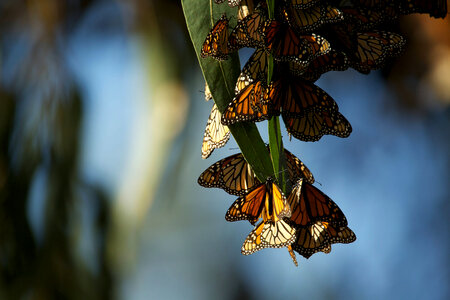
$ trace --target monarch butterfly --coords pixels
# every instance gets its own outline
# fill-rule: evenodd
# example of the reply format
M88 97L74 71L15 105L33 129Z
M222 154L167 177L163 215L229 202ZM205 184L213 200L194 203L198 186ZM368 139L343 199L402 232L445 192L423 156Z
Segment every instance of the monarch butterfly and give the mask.
M349 136L352 130L351 126L344 116L338 112L332 112L324 110L319 113L315 112L308 112L300 118L296 117L293 117L283 114L283 119L288 133L298 139L304 141L317 141L324 135L332 135L344 138Z
M215 163L205 170L198 178L198 183L202 186L210 188L212 187L221 188L231 194L240 196L246 194L256 186L260 184L260 182L255 176L250 166L245 160L242 154L239 153L223 159ZM286 165L289 179L293 182L297 182L299 178L303 178L310 183L314 183L314 178L310 170L306 167L304 163L285 148Z
M317 221L317 222L311 225L296 228L296 240L292 245L293 249L306 258L308 258L315 253L320 251L326 253L331 253L331 244L338 243L350 243L356 240L356 236L350 228L346 227L335 227L326 222Z
M249 255L264 248L279 248L291 245L294 241L296 237L295 232L297 231L284 221L281 219L275 222L271 221L262 221L253 229L245 240L241 249L241 253L245 255Z
M311 60L330 51L330 43L322 37L315 34L307 35L298 35L294 30L294 29L287 25L275 20L267 20L263 30L266 48L272 53L275 60L282 61L295 61L298 63L307 65Z
M204 93L205 97L205 101L208 101L212 99L212 95L208 85L206 81L205 83L205 91Z
M352 24L352 30L367 31L381 24L388 22L395 22L398 18L398 13L393 7L389 6L385 6L377 8L343 8L342 11L344 15L344 18L347 23Z
M268 56L267 52L265 52L263 48L257 48L244 66L238 79L235 88L235 94L238 94L245 88L255 81L262 81L261 89L265 87L265 83L267 80Z
M290 220L297 226L309 226L314 224L318 221L327 222L332 226L338 228L347 226L347 221L345 216L337 205L331 199L318 189L312 185L300 179L291 192L287 200L291 208L291 215Z
M229 31L228 32L229 19L225 15L221 15L223 16L216 22L204 41L201 52L201 57L204 58L210 56L218 60L224 60L228 57L229 51L228 45Z
M251 13L241 20L239 20L236 26L232 31L230 35L229 42L229 48L234 50L239 49L243 47L248 47L255 48L264 47L264 40L263 31L264 27L267 17L267 10L264 5L265 2L263 2L255 8Z
M335 227L330 224L326 222L323 222L324 226L328 227L327 228L327 231L330 236L330 242L331 244L338 243L350 243L356 240L356 236L352 230L350 228L346 227Z
M314 5L321 0L289 0L290 3L295 7L299 9L306 9Z
M294 76L299 76L306 80L314 82L324 73L330 71L342 71L347 69L349 65L347 57L344 53L332 50L328 53L320 56L311 61L307 66L293 62L288 62L289 70ZM235 94L238 94L251 83L258 80L264 83L267 81L268 53L261 48L256 49L243 68L241 73L237 81L235 89ZM274 67L274 72L276 73L279 66L277 63Z
M403 50L405 43L405 39L400 35L395 33L379 31L374 32L362 33L357 33L357 50L354 54L356 59L353 64L352 67L363 73L368 73L372 70L381 68L384 64L387 58L398 55Z
M350 123L339 113L337 105L333 98L317 86L305 80L296 80L282 77L269 84L267 88L263 86L260 81L254 82L242 90L231 102L222 116L222 124L227 125L242 121L250 121L255 122L268 119L281 113L287 129L290 134L299 139L305 141L314 141L318 140L325 134L332 134L339 137L348 137L352 130Z
M215 149L223 147L229 139L231 134L229 128L221 124L221 114L216 105L214 104L210 113L204 133L203 141L202 146L202 158L204 159L208 158Z
M405 44L405 39L400 35L395 33L383 31L361 32L355 32L353 25L348 24L346 25L340 25L332 26L330 35L328 37L333 45L334 48L347 54L350 61L351 67L362 73L368 73L372 70L381 68L384 64L387 58L398 55L403 49Z
M281 189L269 178L264 182L246 194L238 198L230 207L226 213L225 218L227 221L232 222L242 220L247 220L254 225L259 218L263 218L264 222L271 221L276 223L286 217L291 217L291 212L290 207Z
M330 52L324 55L320 56L315 59L305 68L298 64L294 62L289 62L289 71L295 76L299 76L303 79L313 82L319 79L321 75L329 71L343 71L349 68L349 62L347 56L345 53L332 50Z
M357 0L352 2L356 5L362 7L371 7L369 8L378 7L393 6L394 8L399 10L401 14L424 13L428 14L433 17L438 18L444 18L447 14L447 0L438 0L434 1L424 0L402 0L393 2L386 0Z
M239 5L241 2L241 0L228 0L228 4L230 7L234 7ZM213 1L217 4L220 4L226 1L224 0L215 0Z
M290 83L288 87L283 88L285 91L282 117L289 134L303 141L318 141L324 134L329 134L344 138L349 136L352 130L350 123L346 119L343 115L339 113L337 104L328 94L317 86L306 81L295 81Z
M306 226L297 227L296 242L292 245L293 249L306 258L308 258L313 254L320 251L327 253L331 252L330 239L326 228L324 224L325 222L318 221L313 224Z
M236 86L236 92L240 92L235 97L232 103L233 105L230 104L222 116L221 122L225 125L230 125L240 121L252 121L256 122L268 119L272 114L271 109L268 104L270 85L268 88L263 81L257 81L253 82L247 81L238 81L238 85L243 84L245 87L239 91L240 87Z
M335 7L329 5L325 6L321 5L317 5L306 9L297 9L292 6L286 6L282 9L282 13L289 25L299 32L301 33L308 32L312 31L318 28L324 24L338 22L343 20L343 15L341 11Z
M242 0L238 7L237 19L238 21L243 19L255 10L255 4L258 4L259 0L254 0L256 1L250 0Z

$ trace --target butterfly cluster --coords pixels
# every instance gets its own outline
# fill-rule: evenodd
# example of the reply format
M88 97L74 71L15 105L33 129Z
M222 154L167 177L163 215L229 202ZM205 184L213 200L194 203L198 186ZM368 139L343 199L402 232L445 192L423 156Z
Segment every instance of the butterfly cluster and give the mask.
M275 182L269 177L265 182L260 182L243 156L239 153L223 159L210 166L198 177L198 182L201 186L221 188L230 194L240 196L226 212L225 219L231 222L242 220L247 220L253 225L257 224L245 240L241 250L244 255L248 255L264 248L276 248L287 247L296 265L297 261L293 249L306 258L319 251L330 253L332 243L352 243L356 238L352 230L347 227L347 221L344 215L337 205L332 200L313 185L314 178L311 172L304 163L290 152L285 149L288 175L289 180L296 183L290 194L287 198Z
M269 14L267 1L257 0L228 0L228 6L237 7L237 23L234 28L230 28L230 18L224 14L216 22L204 41L201 50L201 58L211 57L219 61L226 60L231 53L243 48L255 48L253 53L243 67L235 85L234 96L223 112L214 105L207 123L202 146L202 158L208 158L215 148L223 147L230 137L228 126L241 122L260 122L281 115L289 135L299 140L313 142L320 140L325 134L345 138L353 132L349 121L342 115L336 102L330 95L315 84L322 74L331 71L342 71L352 68L364 74L383 67L389 60L401 54L405 46L405 38L396 31L396 22L400 16L415 13L424 13L437 18L444 18L447 14L447 1L401 0L274 0L274 11ZM347 221L341 210L329 197L313 186L314 179L310 171L297 157L285 150L289 181L294 185L286 198L274 179L269 178L264 182L260 182L241 154L230 156L214 164L201 175L198 181L201 186L222 188L229 193L240 196L226 213L226 221L248 220L255 227L242 245L242 253L246 255L267 247L287 247L296 264L294 250L306 258L317 252L330 252L332 243L351 243L357 238L347 226ZM206 85L205 100L211 99L212 95ZM218 5L226 0L214 0Z

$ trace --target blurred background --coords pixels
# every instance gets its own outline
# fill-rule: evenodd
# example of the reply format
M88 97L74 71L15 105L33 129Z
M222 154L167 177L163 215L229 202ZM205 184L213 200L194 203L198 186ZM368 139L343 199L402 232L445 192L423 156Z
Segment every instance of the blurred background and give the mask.
M107 1L95 0L1 0L0 8L0 299L271 299L275 298L340 299L450 299L449 183L450 119L450 19L439 20L417 15L402 18L400 28L410 41L404 57L390 62L385 69L366 76L353 71L327 73L316 83L336 99L342 112L352 124L353 132L347 140L325 135L317 144L284 139L286 148L302 159L313 172L320 188L340 205L358 239L350 245L334 245L331 254L318 253L308 260L300 258L298 268L294 267L286 249L267 249L247 257L240 255L241 244L252 228L247 222L226 223L224 213L235 198L220 190L200 188L196 182L198 175L211 164L239 151L233 140L205 161L201 159L200 150L204 128L212 104L203 100L204 82L186 30L180 3L176 1L128 0ZM240 52L242 64L251 54L248 48ZM267 137L265 122L258 125L266 141Z

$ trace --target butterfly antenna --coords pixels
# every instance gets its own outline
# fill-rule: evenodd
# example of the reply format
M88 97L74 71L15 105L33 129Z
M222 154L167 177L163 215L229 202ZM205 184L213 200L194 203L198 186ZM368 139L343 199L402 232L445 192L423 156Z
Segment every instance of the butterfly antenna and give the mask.
M273 175L279 175L283 173L288 171L288 169L283 169L285 170L282 170L278 172L275 174ZM290 180L289 178L288 180Z

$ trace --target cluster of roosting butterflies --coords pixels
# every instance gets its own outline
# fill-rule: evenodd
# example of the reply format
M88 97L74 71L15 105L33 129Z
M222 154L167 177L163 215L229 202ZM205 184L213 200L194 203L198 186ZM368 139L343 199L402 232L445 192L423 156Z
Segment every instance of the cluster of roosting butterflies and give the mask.
M231 206L226 213L225 219L231 222L241 220L247 220L254 225L262 219L245 240L241 250L242 254L248 255L267 247L276 248L287 247L295 264L298 265L293 249L306 258L319 251L330 253L332 243L351 243L356 239L355 235L347 226L347 219L337 205L327 196L313 185L314 177L308 168L296 157L285 149L286 160L289 180L296 183L287 199L275 182L269 178L266 182L262 183L258 180L241 153L236 154L218 161L202 173L198 180L199 184L205 187L212 187L221 188L230 194L240 196Z
M245 47L256 49L243 68L235 86L235 96L223 113L214 105L207 123L202 146L202 158L207 158L215 148L223 147L231 135L227 126L240 122L257 122L281 115L288 134L302 141L318 141L324 134L347 138L352 130L350 123L340 112L334 99L314 83L322 74L331 71L341 71L351 68L365 74L382 67L391 58L399 55L403 51L405 40L395 29L398 16L414 13L426 13L434 17L445 17L447 13L447 0L430 1L420 0L329 0L276 0L274 18L269 18L266 1L253 0L228 0L229 6L237 6L237 25L231 29L229 23L230 19L224 15L216 22L202 46L201 56L224 60L233 52ZM319 251L327 253L331 251L331 243L351 243L357 238L347 226L347 220L337 205L313 185L314 179L310 171L297 157L285 150L289 180L295 184L287 199L274 181L270 178L264 183L259 182L241 154L230 156L214 164L202 173L198 181L202 186L221 188L231 194L240 196L226 213L226 221L249 220L253 225L262 220L249 235L242 246L242 253L246 255L267 247L287 247L295 263L296 259L292 249L307 258ZM269 55L273 60L273 76L268 81ZM206 100L213 98L207 85L204 92ZM219 4L225 0L214 0Z

